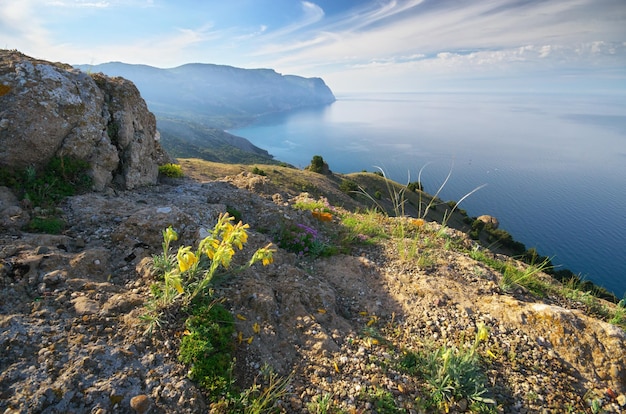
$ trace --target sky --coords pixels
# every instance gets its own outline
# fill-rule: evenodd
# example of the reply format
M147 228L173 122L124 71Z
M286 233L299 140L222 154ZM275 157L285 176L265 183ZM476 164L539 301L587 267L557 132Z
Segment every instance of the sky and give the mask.
M0 0L0 48L14 49L36 58L73 64L97 64L115 61L169 68L189 63L214 63L246 68L271 68L280 73L323 78L334 92L381 91L394 92L480 90L541 91L581 91L626 92L626 0L222 0Z

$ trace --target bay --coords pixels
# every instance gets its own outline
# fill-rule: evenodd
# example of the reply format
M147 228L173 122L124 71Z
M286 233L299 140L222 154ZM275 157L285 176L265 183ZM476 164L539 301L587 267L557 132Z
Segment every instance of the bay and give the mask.
M540 254L552 257L555 264L565 267L622 297L626 291L626 211L626 97L620 95L432 93L378 94L340 94L332 105L263 117L250 126L229 131L269 151L276 159L301 167L308 165L313 155L321 155L333 171L343 173L382 168L387 176L399 182L417 181L419 169L424 168L421 179L427 192L434 193L451 170L451 178L440 194L444 200L458 200L478 186L488 184L460 204L472 216L487 214L497 217L503 228L528 247L536 247Z

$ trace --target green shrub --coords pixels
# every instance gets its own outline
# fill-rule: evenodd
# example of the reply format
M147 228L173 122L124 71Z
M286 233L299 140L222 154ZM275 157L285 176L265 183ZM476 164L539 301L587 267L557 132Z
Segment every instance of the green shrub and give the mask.
M50 234L60 234L65 227L65 222L61 219L57 217L34 217L28 224L26 227L27 230L32 232Z
M68 196L88 191L92 185L92 179L88 173L90 166L86 161L69 157L53 157L43 169L39 171L34 167L30 166L21 170L11 171L7 169L0 169L0 184L8 187L15 193L17 197L28 201L32 207L41 207L54 213L56 205ZM53 213L49 213L34 218L26 227L26 231L42 232L54 234L60 233L64 227L64 222Z
M262 176L266 176L267 175L264 170L260 169L256 166L252 169L252 173L258 175Z
M421 183L422 182L416 181L418 182L409 182L407 185L407 189L414 192L423 191L423 187Z
M173 178L180 178L184 176L181 165L171 163L167 163L158 167L159 174L160 174L166 177Z
M351 180L343 179L339 187L340 190L345 193L351 195L359 191L359 187L357 183Z
M485 223L482 221L477 219L472 222L471 227L471 231L470 229L469 235L473 240L477 240L480 238L480 234L483 230L485 227Z
M488 391L486 387L487 379L481 366L478 348L482 342L487 341L489 336L487 327L483 324L479 324L473 345L468 349L464 348L459 349L445 345L420 352L407 351L399 361L400 369L414 376L420 376L426 383L429 397L421 401L425 409L431 409L446 410L450 403L464 399L470 403L470 409L474 412L495 412L496 401L487 397Z
M220 396L225 394L231 385L229 381L232 362L232 355L235 346L233 337L234 329L234 320L231 314L217 301L209 301L205 296L202 299L193 304L190 310L191 314L185 323L188 333L182 337L179 353L179 361L189 366L189 378L196 382L214 396Z
M279 247L296 254L300 257L307 256L315 257L332 255L336 250L328 244L323 242L318 231L303 224L292 224L292 225L284 227L278 235L276 241Z
M226 209L227 213L232 217L233 217L235 223L242 221L242 213L238 210L235 208L231 206L227 206Z
M311 161L309 168L310 171L318 173L322 173L323 172L323 168L325 163L322 156L316 155L314 155Z

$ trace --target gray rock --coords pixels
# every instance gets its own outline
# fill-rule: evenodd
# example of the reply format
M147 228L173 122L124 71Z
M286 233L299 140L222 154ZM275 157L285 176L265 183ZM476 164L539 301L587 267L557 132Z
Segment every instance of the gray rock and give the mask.
M30 166L38 168L43 167L55 156L67 156L87 161L90 165L94 189L100 191L113 184L123 189L131 189L140 186L156 184L159 164L167 162L169 158L161 148L154 115L150 112L133 83L121 78L110 78L101 74L91 76L64 64L48 62L31 58L15 51L0 50L0 167L18 169Z

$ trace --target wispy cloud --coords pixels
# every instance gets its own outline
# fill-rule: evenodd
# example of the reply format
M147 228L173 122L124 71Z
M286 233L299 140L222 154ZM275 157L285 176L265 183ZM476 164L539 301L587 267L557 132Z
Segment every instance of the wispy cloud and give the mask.
M6 0L0 10L0 38L5 47L15 47L38 56L78 63L82 56L90 56L97 62L116 60L160 66L174 66L192 61L229 64L245 67L270 67L284 73L292 73L342 80L370 76L386 83L385 76L413 80L428 77L455 76L463 79L498 73L502 76L536 71L608 68L626 68L626 11L623 0L497 0L466 2L451 0L370 0L334 3L325 10L314 0L295 2L280 0L285 7L285 17L294 11L298 14L286 22L272 10L256 9L258 2L238 0L215 3L166 0ZM106 25L88 25L89 20L100 15L118 16L133 24L110 36ZM232 10L245 11L240 17ZM87 31L91 36L76 36Z
M55 7L67 7L90 8L106 8L112 5L107 1L96 1L98 2L91 1L75 0L73 1L48 1L47 5Z
M276 65L310 74L318 71L343 73L350 68L363 70L395 67L395 72L402 73L421 70L427 74L462 72L471 76L473 72L501 70L518 72L535 67L539 69L571 65L594 65L599 58L626 66L626 52L623 46L626 34L622 28L626 21L622 0L608 0L601 3L591 0L571 0L567 2L510 0L460 3L443 0L437 2L405 1L371 2L362 7L315 25L314 30L304 30L290 37L279 38L270 45L258 48L254 56L258 60L269 57Z
M35 12L38 6L36 1L32 0L24 0L20 1L14 1L4 2L0 8L0 38L2 43L0 47L17 48L24 44L32 45L33 50L44 50L48 44L47 39L50 39L50 33L45 28L44 22Z

